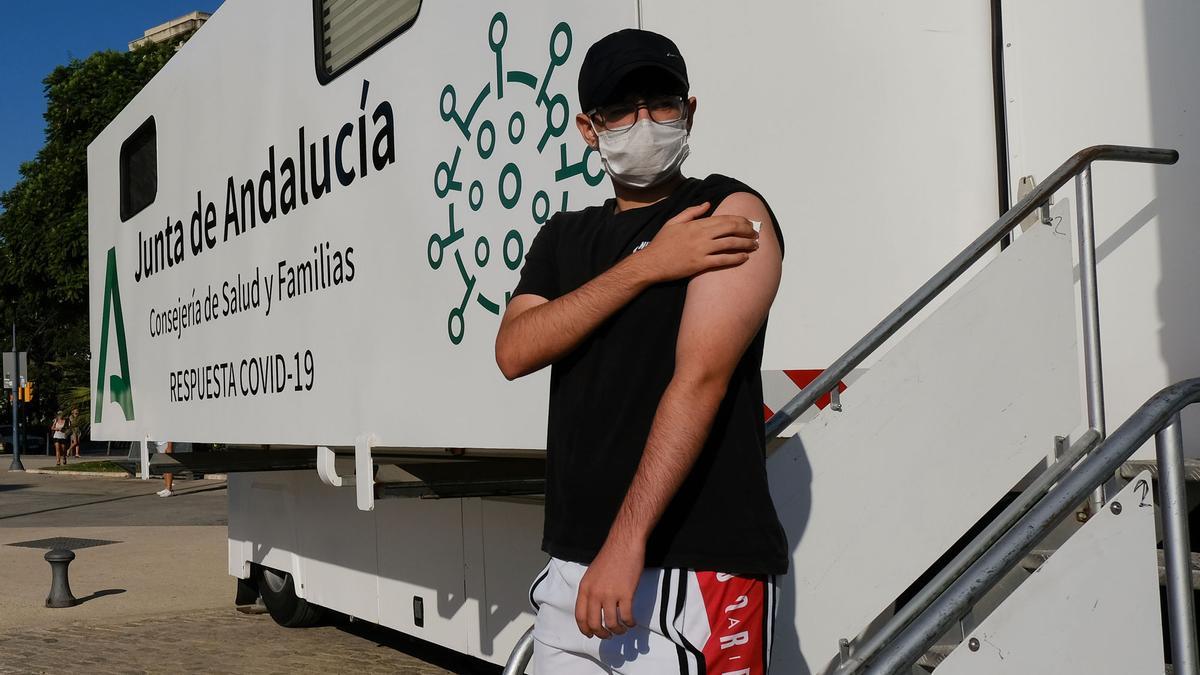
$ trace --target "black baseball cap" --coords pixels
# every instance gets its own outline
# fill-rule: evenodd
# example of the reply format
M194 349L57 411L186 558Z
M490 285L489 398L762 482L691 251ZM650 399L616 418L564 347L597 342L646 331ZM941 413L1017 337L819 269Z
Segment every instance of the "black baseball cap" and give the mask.
M580 104L583 111L588 112L601 105L608 103L623 79L633 71L645 68L660 70L678 83L685 95L689 87L686 65L678 47L668 38L657 33L638 29L623 29L605 36L592 45L587 52L580 68L578 86Z

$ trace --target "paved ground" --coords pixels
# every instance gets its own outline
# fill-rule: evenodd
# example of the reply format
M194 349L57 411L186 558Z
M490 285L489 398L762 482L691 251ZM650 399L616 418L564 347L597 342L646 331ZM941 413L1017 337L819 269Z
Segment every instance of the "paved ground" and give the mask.
M233 610L234 581L226 573L227 492L223 481L176 481L177 496L165 499L154 496L162 480L73 477L6 472L11 456L0 457L0 673L44 673L48 672L131 673L213 672L250 674L328 672L433 674L479 672L479 664L377 626L338 619L329 625L311 629L282 629L265 615L244 615ZM70 571L71 589L83 603L64 610L43 607L51 576L42 550L10 544L59 536L106 540L114 543L77 549ZM27 468L38 468L45 458L23 458Z
M226 533L222 526L164 527L0 527L0 614L0 634L24 627L54 625L68 619L103 623L166 611L181 613L232 606L235 583L227 574ZM87 601L68 609L50 609L43 607L50 585L50 567L43 557L48 549L19 547L10 544L63 536L112 541L117 543L76 549L76 558L69 567L71 589L76 597Z
M198 526L227 524L227 494L224 481L177 481L179 495L164 499L153 494L164 487L161 479L149 480L63 476L6 472L12 455L0 455L0 527L149 526ZM52 467L54 457L23 457L22 463L28 469ZM104 458L92 456L86 462Z
M0 636L0 673L56 673L72 671L100 675L144 673L244 673L259 674L328 673L399 673L407 675L439 675L450 672L407 655L395 647L420 648L413 645L397 645L379 641L375 634L352 627L325 626L307 629L281 629L266 615L245 615L230 608L161 616L151 616L115 623L64 622L57 626L6 631Z

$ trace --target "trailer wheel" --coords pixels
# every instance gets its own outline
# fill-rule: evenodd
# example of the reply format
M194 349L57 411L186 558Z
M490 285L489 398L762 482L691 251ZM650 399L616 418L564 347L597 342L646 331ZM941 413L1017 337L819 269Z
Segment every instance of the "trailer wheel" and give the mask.
M271 616L280 625L286 627L306 627L318 624L324 616L324 609L297 596L292 575L268 567L258 566L259 578L258 589L263 602Z

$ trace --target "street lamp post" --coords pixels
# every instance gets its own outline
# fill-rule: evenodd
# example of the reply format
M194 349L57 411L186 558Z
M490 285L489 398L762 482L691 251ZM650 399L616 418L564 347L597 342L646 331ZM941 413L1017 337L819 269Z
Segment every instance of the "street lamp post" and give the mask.
M13 456L9 471L25 471L20 456L20 442L18 429L20 398L19 388L20 374L19 353L17 349L17 329L15 318L12 325L13 366L12 381L13 404L12 409L12 434Z

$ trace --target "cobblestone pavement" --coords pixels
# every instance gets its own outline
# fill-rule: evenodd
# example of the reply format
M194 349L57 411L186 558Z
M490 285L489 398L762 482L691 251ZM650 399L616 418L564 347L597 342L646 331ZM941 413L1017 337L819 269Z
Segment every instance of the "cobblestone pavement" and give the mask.
M465 659L376 626L343 623L306 629L286 629L278 626L266 615L244 615L231 608L151 617L106 624L66 623L62 627L19 629L0 635L0 673L10 674L76 672L103 675L158 673L242 673L253 675L312 673L396 673L406 675L441 675L447 673L497 672ZM448 670L399 651L401 649L442 665Z
M232 607L233 581L226 571L227 490L223 481L176 481L177 496L165 500L154 496L162 481L56 476L0 471L0 675L36 673L80 673L100 675L155 673L220 673L256 675L326 673L429 675L498 673L500 669L369 623L340 620L311 629L283 629L266 616L241 614ZM49 584L49 569L40 550L10 544L57 536L108 540L111 544L80 549L70 571L72 591L83 603L71 609L54 610L42 607Z

